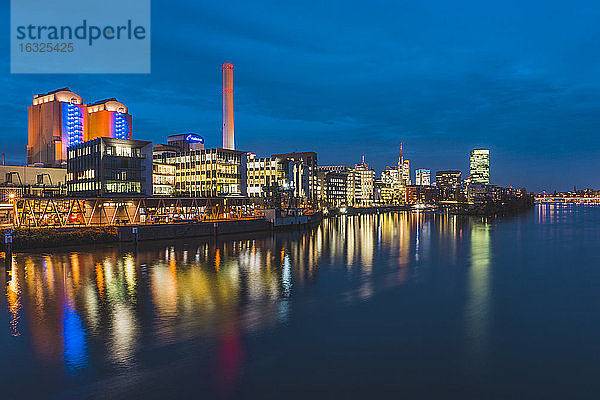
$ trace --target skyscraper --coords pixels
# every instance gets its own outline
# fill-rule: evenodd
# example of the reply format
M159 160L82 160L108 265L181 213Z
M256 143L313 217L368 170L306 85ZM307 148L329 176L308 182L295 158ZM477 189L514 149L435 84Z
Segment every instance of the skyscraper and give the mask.
M403 154L403 145L401 142L399 153L398 166L399 176L401 181L403 181L402 185L411 185L410 174L410 162L408 159L404 159Z
M410 174L410 160L406 159L404 159L402 169L402 178L404 181L405 185L411 185Z
M224 63L222 67L223 77L223 149L235 150L234 129L234 120L233 97L233 64L229 63Z
M425 186L429 186L430 184L430 174L431 174L430 170L426 169L417 169L416 172L416 179L415 183L416 185Z
M489 149L473 149L470 153L470 182L473 183L490 184L490 153Z

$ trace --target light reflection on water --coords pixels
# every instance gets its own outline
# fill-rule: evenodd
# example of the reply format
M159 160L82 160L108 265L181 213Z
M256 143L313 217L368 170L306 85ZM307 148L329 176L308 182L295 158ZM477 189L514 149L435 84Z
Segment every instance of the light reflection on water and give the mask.
M42 361L41 374L49 368L63 369L67 376L86 373L105 376L146 365L146 353L174 344L185 344L191 341L214 342L217 375L224 385L237 382L244 360L243 335L262 332L287 323L294 318L296 308L318 307L319 301L333 302L345 307L364 302L375 295L409 283L416 284L427 277L433 265L456 265L465 250L463 240L468 239L470 264L466 309L466 328L472 340L470 345L474 358L482 357L488 328L490 248L492 229L488 222L448 215L394 213L355 217L344 216L325 220L320 227L310 231L286 233L249 238L200 239L174 243L142 243L137 247L109 247L43 254L23 253L14 256L5 294L10 336L26 336L26 345L32 349L32 362ZM68 380L61 387L73 384Z

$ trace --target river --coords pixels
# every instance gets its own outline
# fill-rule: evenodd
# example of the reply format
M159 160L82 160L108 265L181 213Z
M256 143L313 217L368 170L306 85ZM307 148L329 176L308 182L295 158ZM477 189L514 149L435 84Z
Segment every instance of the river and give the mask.
M311 231L144 243L138 245L65 248L15 254L1 276L0 335L2 398L253 398L371 398L392 397L419 398L599 398L600 389L600 207L580 205L540 205L529 212L500 219L490 219L404 212L328 219Z

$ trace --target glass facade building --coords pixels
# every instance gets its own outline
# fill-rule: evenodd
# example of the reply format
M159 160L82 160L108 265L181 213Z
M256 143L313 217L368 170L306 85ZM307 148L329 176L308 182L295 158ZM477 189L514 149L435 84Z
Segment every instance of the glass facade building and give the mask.
M246 196L247 162L246 152L218 148L214 149L195 150L179 153L175 156L165 158L165 163L176 165L175 182L175 194L182 196L207 197Z
M436 171L436 186L443 188L456 188L461 186L461 171L455 170L447 170L443 171Z
M429 186L430 184L430 177L431 173L430 170L426 169L417 169L416 172L416 177L415 184L418 186Z
M490 151L487 149L475 149L470 152L470 182L473 183L490 184Z
M67 173L67 191L69 195L81 197L108 197L131 196L151 196L153 192L152 177L152 142L101 137L96 139L72 146L68 148Z

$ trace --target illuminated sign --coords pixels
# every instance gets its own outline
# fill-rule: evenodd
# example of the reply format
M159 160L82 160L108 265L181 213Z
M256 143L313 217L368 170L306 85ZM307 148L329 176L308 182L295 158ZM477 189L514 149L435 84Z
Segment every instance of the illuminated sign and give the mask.
M185 139L187 142L196 143L203 143L204 141L204 140L201 136L194 134L190 134L186 135Z

